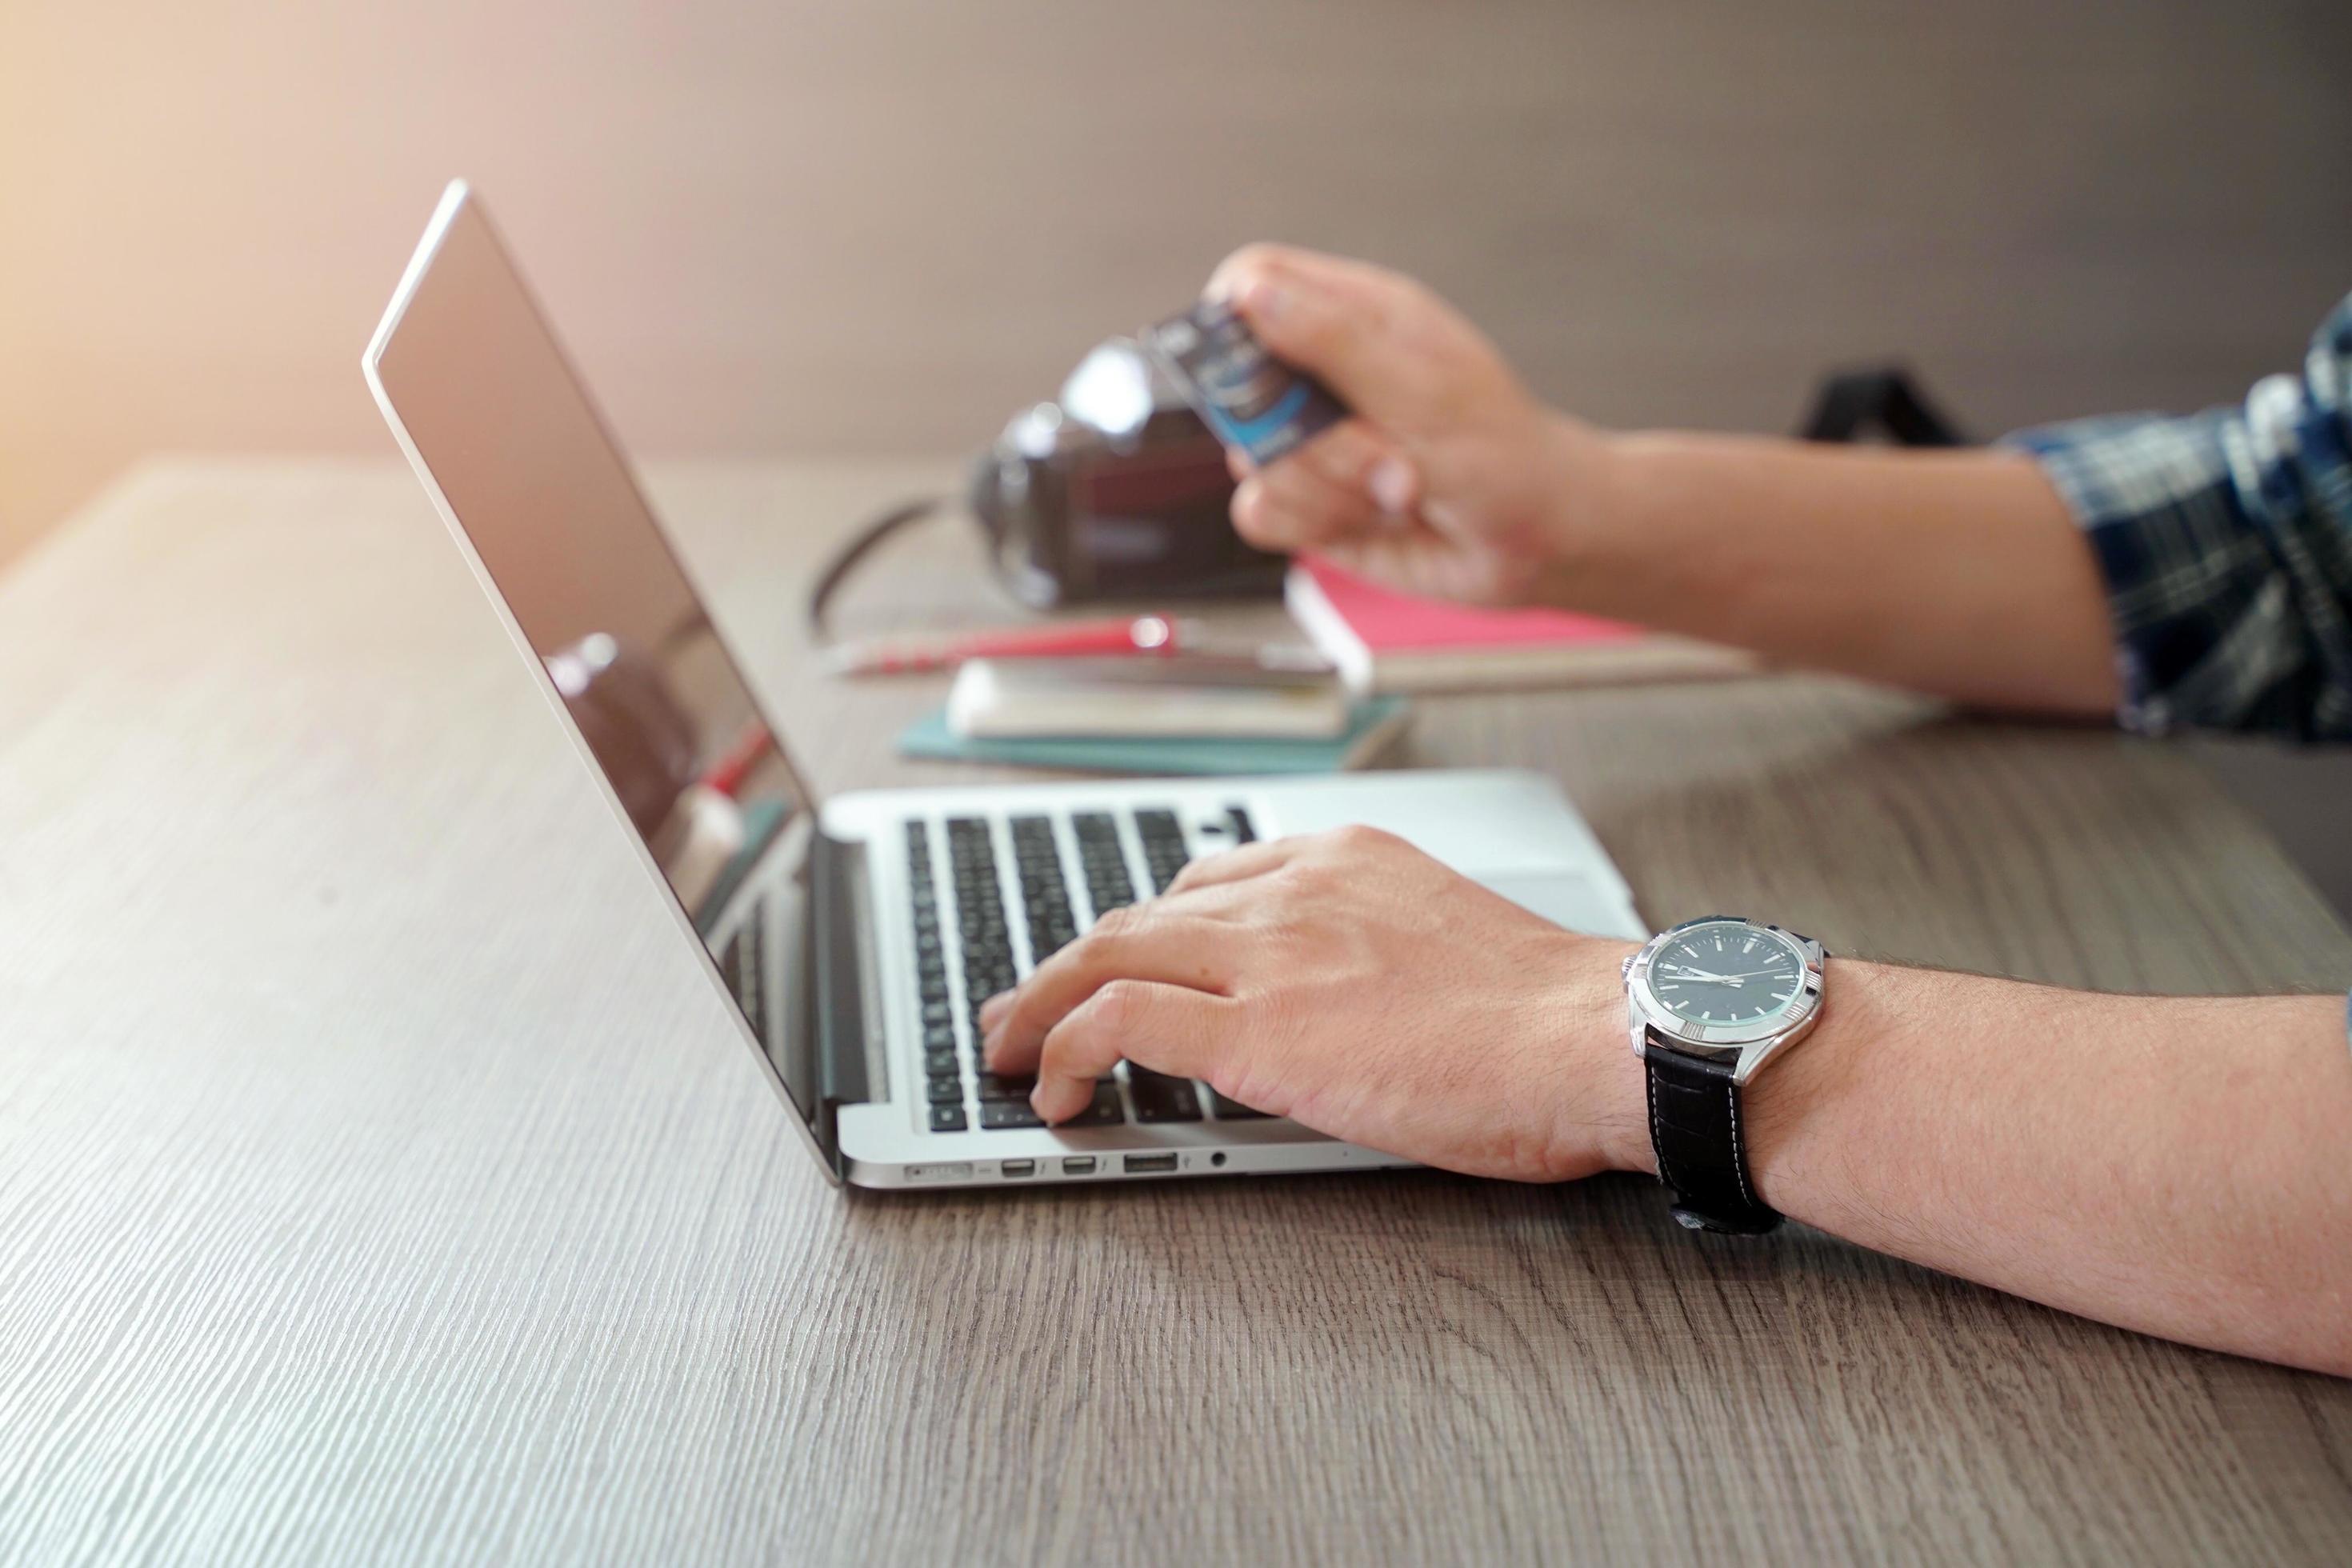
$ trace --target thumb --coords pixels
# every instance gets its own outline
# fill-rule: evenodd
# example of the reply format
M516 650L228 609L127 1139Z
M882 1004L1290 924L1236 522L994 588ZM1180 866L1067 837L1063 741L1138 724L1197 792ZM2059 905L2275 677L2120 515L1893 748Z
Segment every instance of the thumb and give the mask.
M1213 277L1209 293L1225 298L1274 357L1318 378L1353 411L1378 424L1409 427L1420 387L1400 340L1400 280L1366 267L1286 247L1258 247L1237 252Z

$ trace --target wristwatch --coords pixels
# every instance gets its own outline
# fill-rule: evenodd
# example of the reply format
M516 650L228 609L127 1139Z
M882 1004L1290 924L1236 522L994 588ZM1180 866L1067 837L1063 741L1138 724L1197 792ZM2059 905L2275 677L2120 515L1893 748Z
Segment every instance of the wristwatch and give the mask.
M1818 942L1778 927L1727 916L1707 916L1667 929L1626 960L1623 967L1631 1044L1647 1071L1650 1124L1660 1179L1671 1190L1675 1218L1689 1228L1748 1235L1768 1233L1782 1217L1754 1192L1743 1131L1742 1090L1766 1064L1811 1032L1820 1017L1826 952Z

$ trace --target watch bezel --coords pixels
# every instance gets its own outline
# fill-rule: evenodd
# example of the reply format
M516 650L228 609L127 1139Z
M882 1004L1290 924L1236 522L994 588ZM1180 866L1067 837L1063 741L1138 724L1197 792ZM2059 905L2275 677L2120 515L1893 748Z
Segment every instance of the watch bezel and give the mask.
M1738 916L1712 914L1683 921L1658 933L1623 963L1631 1047L1637 1056L1645 1056L1654 1033L1672 1047L1700 1058L1734 1063L1733 1083L1744 1086L1770 1058L1811 1032L1820 1016L1826 951L1815 940L1783 927ZM1750 1025L1708 1025L1683 1018L1667 1008L1650 984L1651 967L1664 946L1680 934L1696 926L1732 922L1776 935L1796 945L1804 963L1804 979L1799 995L1783 1015Z

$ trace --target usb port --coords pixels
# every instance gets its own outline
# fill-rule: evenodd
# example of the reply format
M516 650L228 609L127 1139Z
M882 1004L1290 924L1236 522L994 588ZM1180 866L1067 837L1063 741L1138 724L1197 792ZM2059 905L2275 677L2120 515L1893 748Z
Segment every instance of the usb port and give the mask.
M1065 1175L1091 1175L1096 1172L1097 1163L1096 1156L1065 1157L1060 1166Z
M1001 1174L1006 1178L1023 1178L1034 1176L1037 1165L1034 1159L1004 1160L1001 1164Z
M1131 1154L1123 1157L1123 1169L1126 1173L1155 1173L1174 1172L1178 1165L1178 1156L1171 1152L1156 1154Z

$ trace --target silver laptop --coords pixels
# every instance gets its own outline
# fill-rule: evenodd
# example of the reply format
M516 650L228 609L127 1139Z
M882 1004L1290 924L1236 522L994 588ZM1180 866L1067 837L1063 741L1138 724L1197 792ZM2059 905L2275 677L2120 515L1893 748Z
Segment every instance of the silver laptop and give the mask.
M395 435L625 826L705 969L730 1001L743 1037L831 1179L879 1187L1138 1179L1367 1168L1405 1163L1221 1098L1206 1085L1120 1066L1075 1122L1046 1129L1029 1110L1026 1081L996 1079L979 1062L976 1008L1109 909L1154 895L1192 858L1258 838L1363 822L1391 829L1525 907L1575 929L1629 937L1645 934L1622 879L1549 780L1519 772L1403 772L1321 779L1134 781L874 791L820 799L806 787L476 196L456 183L446 193L363 358L365 376Z

